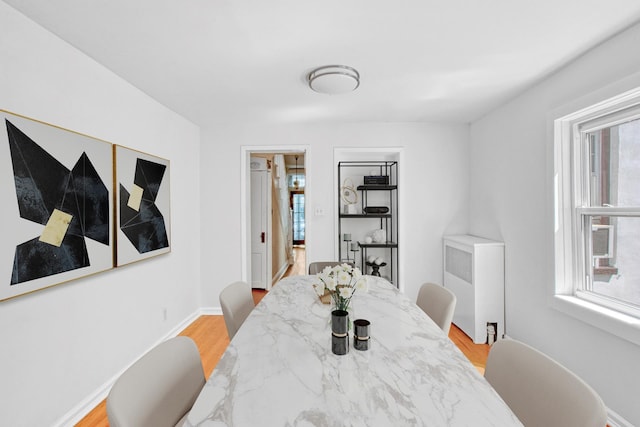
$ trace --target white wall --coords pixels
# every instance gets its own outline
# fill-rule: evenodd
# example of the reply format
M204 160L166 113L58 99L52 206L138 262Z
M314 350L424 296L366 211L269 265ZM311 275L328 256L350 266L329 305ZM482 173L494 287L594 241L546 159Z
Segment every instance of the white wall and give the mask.
M203 143L201 148L202 194L202 248L203 306L218 307L218 294L224 286L241 278L241 188L240 163L242 146L263 146L308 145L306 160L306 189L307 221L306 227L307 261L333 258L337 256L335 252L337 185L334 181L334 147L394 147L402 150L403 156L399 165L403 179L400 197L404 199L399 220L401 229L406 230L400 241L404 268L400 275L407 294L415 298L419 285L428 280L438 282L442 281L442 236L446 233L461 233L467 231L468 205L468 125L400 124L362 124L303 125L282 126L270 125L213 126L202 131ZM325 216L313 216L317 207L324 209Z
M640 347L566 315L550 307L548 303L553 277L553 244L552 191L548 175L550 171L548 152L550 146L548 116L553 110L640 70L640 57L636 54L640 39L640 27L636 26L601 45L514 100L472 124L470 152L471 170L470 232L485 237L503 240L506 245L506 289L507 333L540 349L575 371L597 390L610 408L635 425L640 425L640 407L637 400L640 395Z
M200 261L199 222L200 218L198 154L200 137L198 127L163 107L89 58L27 19L0 1L0 95L1 108L115 143L171 159L172 237L172 253L0 303L0 426L46 426L68 418L79 405L130 363L198 310L199 302ZM168 315L167 321L162 318L165 307Z

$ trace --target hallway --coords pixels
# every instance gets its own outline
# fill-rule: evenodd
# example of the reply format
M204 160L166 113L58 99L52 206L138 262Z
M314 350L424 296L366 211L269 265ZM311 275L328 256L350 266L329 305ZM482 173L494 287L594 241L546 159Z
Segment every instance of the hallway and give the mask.
M287 277L297 275L303 275L307 274L305 266L306 264L306 251L304 246L296 246L293 248L294 256L294 263L288 268L283 277Z

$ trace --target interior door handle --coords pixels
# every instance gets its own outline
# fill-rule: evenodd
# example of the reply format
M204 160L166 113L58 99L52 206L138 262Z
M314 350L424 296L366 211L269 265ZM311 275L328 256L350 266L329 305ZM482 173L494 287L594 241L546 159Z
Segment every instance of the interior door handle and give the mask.
M265 243L265 236L266 236L265 232L261 232L261 243Z

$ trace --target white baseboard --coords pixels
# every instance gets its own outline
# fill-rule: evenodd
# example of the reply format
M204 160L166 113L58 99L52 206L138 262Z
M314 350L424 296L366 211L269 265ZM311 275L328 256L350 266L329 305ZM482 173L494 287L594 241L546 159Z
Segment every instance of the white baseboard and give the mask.
M177 325L137 358L115 375L99 387L91 394L80 402L55 422L53 424L54 427L73 427L81 420L92 410L106 398L111 388L115 382L131 365L155 346L168 339L176 336L189 325L195 321L200 315L205 314L202 309L198 309ZM216 308L221 313L220 307L211 309L215 312Z
M223 315L221 307L217 306L219 307L204 307L200 309L200 315Z
M610 409L608 408L607 407L608 418L607 422L610 427L634 427L633 425L618 414Z

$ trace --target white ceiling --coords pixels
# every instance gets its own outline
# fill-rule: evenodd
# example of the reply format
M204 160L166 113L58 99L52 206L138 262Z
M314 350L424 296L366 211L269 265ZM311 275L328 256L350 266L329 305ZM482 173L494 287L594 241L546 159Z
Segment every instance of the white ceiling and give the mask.
M469 122L480 117L577 56L640 19L640 0L355 0L3 0L173 110L200 125L229 122L313 123L340 122L419 122L428 121ZM317 65L343 64L355 67L361 74L361 86L353 93L332 96L315 93L306 86L305 75Z

